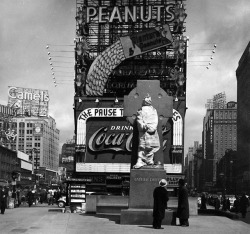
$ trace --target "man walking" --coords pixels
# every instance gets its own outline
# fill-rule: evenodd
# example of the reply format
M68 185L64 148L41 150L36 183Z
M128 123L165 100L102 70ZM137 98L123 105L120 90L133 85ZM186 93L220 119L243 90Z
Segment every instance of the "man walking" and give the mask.
M177 217L179 218L180 226L186 227L189 226L189 221L188 223L189 215L189 208L188 195L188 191L185 185L185 183L184 179L179 179L179 191L178 200Z
M159 183L160 186L155 188L153 194L154 199L153 214L153 228L156 229L163 229L161 226L162 221L165 216L165 210L167 207L167 201L169 200L168 193L165 187L167 186L167 182L165 179L161 179Z
M7 190L6 192L4 187L2 187L0 191L0 204L1 214L4 214L6 208L7 196Z

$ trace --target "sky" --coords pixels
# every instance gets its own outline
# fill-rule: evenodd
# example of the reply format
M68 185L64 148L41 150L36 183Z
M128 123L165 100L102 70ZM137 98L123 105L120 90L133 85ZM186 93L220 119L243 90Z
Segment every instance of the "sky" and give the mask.
M73 101L74 93L73 78L74 66L73 49L76 24L75 20L76 8L76 0L0 0L0 104L7 105L8 99L8 86L12 86L48 90L50 99L49 108L49 113L56 121L57 127L60 131L60 146L74 135L74 124ZM183 34L189 37L189 44L187 80L187 110L185 120L185 151L197 141L201 143L203 118L206 112L205 106L207 99L211 99L217 93L225 92L228 101L237 101L237 92L236 71L238 62L250 39L250 0L186 0L186 32ZM48 53L50 50L54 69L52 72ZM58 84L55 88L52 76L54 70L55 76ZM216 45L215 54L211 52L215 43ZM209 69L205 67L211 62ZM50 49L45 49L48 43ZM213 60L209 57L213 54Z

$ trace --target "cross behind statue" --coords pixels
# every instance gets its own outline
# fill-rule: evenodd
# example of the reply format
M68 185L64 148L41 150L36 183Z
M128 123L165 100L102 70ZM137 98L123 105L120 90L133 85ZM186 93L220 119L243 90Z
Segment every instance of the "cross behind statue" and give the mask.
M162 126L166 124L169 118L171 118L173 114L173 98L169 96L164 90L160 88L160 84L159 80L137 80L137 87L132 90L128 95L124 96L124 115L133 127L132 155L131 156L131 168L137 169L142 167L145 168L163 168L164 160L162 146ZM156 121L154 120L156 115ZM154 128L154 127L156 127L156 132Z

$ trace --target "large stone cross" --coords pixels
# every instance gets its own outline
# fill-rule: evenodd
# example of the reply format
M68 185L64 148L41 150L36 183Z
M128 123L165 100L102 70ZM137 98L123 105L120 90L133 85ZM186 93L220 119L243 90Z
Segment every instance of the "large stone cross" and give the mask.
M163 156L162 143L162 127L168 120L168 118L172 117L173 113L173 98L169 96L164 90L160 88L160 80L137 80L137 87L132 90L128 95L124 96L124 114L133 127L133 142L131 162L131 168L136 164L138 149L139 140L137 127L136 120L137 111L141 108L144 97L148 94L151 96L152 102L152 106L157 110L158 116L158 126L157 130L159 135L160 141L160 149L156 152L154 157L154 161L160 162L164 164Z

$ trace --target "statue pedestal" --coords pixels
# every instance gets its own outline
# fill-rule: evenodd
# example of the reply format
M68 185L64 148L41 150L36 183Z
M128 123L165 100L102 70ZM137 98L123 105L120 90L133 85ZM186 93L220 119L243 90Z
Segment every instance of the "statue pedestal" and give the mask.
M159 186L159 181L166 178L166 171L163 169L131 169L130 178L130 184L129 205L129 209L125 210L121 210L121 216L120 223L123 224L141 225L142 224L147 225L151 225L153 221L153 192L155 188ZM172 210L166 210L164 219L162 223L164 225L170 225L175 223L175 212Z
M131 169L130 178L130 183L129 204L129 208L135 208L152 209L153 207L153 192L155 188L159 186L159 182L162 178L166 179L166 171L163 169Z

